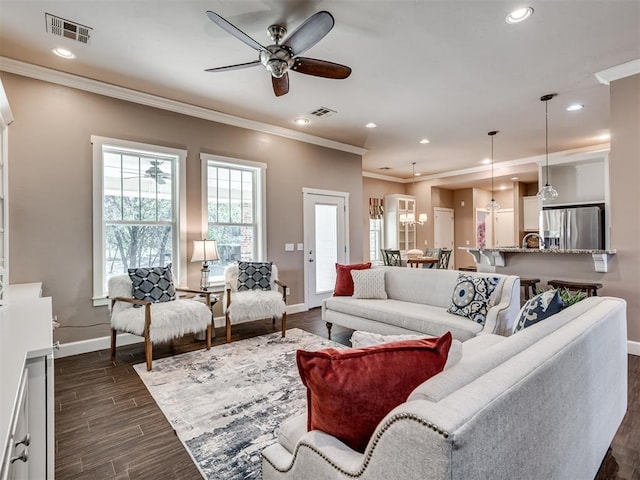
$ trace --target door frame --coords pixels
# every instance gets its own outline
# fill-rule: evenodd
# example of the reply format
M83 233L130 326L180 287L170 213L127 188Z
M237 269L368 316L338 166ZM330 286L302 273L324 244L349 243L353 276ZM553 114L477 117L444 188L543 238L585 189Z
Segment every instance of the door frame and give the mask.
M303 274L304 296L304 306L307 311L309 308L309 296L310 296L308 279L309 271L309 250L308 246L310 243L308 227L308 223L311 219L307 218L307 202L312 201L310 195L319 195L343 198L345 207L344 218L345 263L350 263L350 253L349 204L350 192L344 192L304 187L302 188L303 200Z
M449 269L454 269L455 261L455 211L453 208L439 207L433 207L434 229L434 244L433 246L437 248L435 244L436 243L437 233L435 229L436 225L435 222L436 212L443 212L450 213L452 220L450 224L451 232L450 231L452 242L451 248L452 252L449 264Z

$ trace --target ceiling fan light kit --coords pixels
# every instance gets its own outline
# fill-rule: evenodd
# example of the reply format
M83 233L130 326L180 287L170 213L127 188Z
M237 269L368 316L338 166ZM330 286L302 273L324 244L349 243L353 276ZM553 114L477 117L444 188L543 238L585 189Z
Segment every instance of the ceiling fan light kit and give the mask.
M544 187L537 193L537 197L542 201L548 201L556 199L559 194L549 183L549 170L548 147L548 101L558 95L554 93L555 94L548 94L544 95L539 99L545 103L545 141L546 163L545 169L546 173L546 181Z
M206 69L207 72L218 72L246 68L261 65L271 74L273 90L276 96L285 95L289 90L288 71L294 71L304 74L326 78L337 79L345 79L351 74L351 68L346 66L322 60L299 56L324 38L334 26L335 21L332 15L326 11L320 11L310 17L291 34L285 38L287 31L285 27L278 25L272 25L267 28L267 32L274 43L265 47L233 25L215 12L207 11L207 16L217 25L250 47L259 52L259 59L251 62L221 67Z

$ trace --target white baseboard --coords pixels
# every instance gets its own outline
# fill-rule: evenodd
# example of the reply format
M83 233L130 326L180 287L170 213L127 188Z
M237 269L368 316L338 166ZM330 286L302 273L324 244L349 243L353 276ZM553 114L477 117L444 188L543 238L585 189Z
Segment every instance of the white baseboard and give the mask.
M640 356L640 342L632 341L628 340L628 354L639 356Z
M66 343L60 345L60 349L54 351L54 358L59 358L102 350L110 348L110 336L105 336L96 338L74 342ZM123 346L137 343L141 343L144 341L142 337L127 333L119 333L117 339L117 346ZM291 314L303 312L308 310L304 304L287 305L287 314ZM225 317L221 317L214 318L214 324L216 328L225 326Z
M54 350L54 358L59 358L102 350L111 348L110 347L111 336L106 336L85 340L61 344L59 350ZM142 337L127 333L122 333L117 335L117 346L122 346L137 343L141 343L145 340Z

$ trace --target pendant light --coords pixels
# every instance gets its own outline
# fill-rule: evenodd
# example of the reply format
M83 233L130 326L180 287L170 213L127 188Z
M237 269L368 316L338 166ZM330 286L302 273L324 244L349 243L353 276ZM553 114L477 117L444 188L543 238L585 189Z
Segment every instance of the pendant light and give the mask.
M495 199L494 194L494 137L499 131L492 131L487 133L491 138L491 193L492 197L491 201L487 204L486 209L490 211L495 211L500 209L500 205L498 203Z
M420 213L416 221L414 213L403 213L399 215L399 220L403 226L408 224L409 225L424 225L427 221L427 213ZM415 179L416 176L415 169L416 162L412 162L412 177Z
M548 201L556 199L558 197L558 193L549 183L549 170L548 147L548 101L558 94L546 94L539 99L545 103L545 140L546 162L546 181L544 187L537 193L537 197L542 201Z

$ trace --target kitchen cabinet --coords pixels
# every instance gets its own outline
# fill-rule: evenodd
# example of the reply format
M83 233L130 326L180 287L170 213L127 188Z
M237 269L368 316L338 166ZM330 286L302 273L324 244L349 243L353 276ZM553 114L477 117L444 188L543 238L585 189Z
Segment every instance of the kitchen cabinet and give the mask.
M9 285L6 292L6 302L0 309L0 383L2 387L0 394L0 434L1 449L0 480L23 479L54 479L54 393L52 327L52 298L40 297L41 284Z
M540 208L539 199L535 196L528 196L523 198L523 230L526 232L538 232L539 228L539 216Z
M408 223L404 224L400 221L401 215L412 214L416 219L416 200L414 196L399 194L395 194L385 196L384 211L384 226L385 248L390 249L396 249L403 252L416 248L416 225Z

